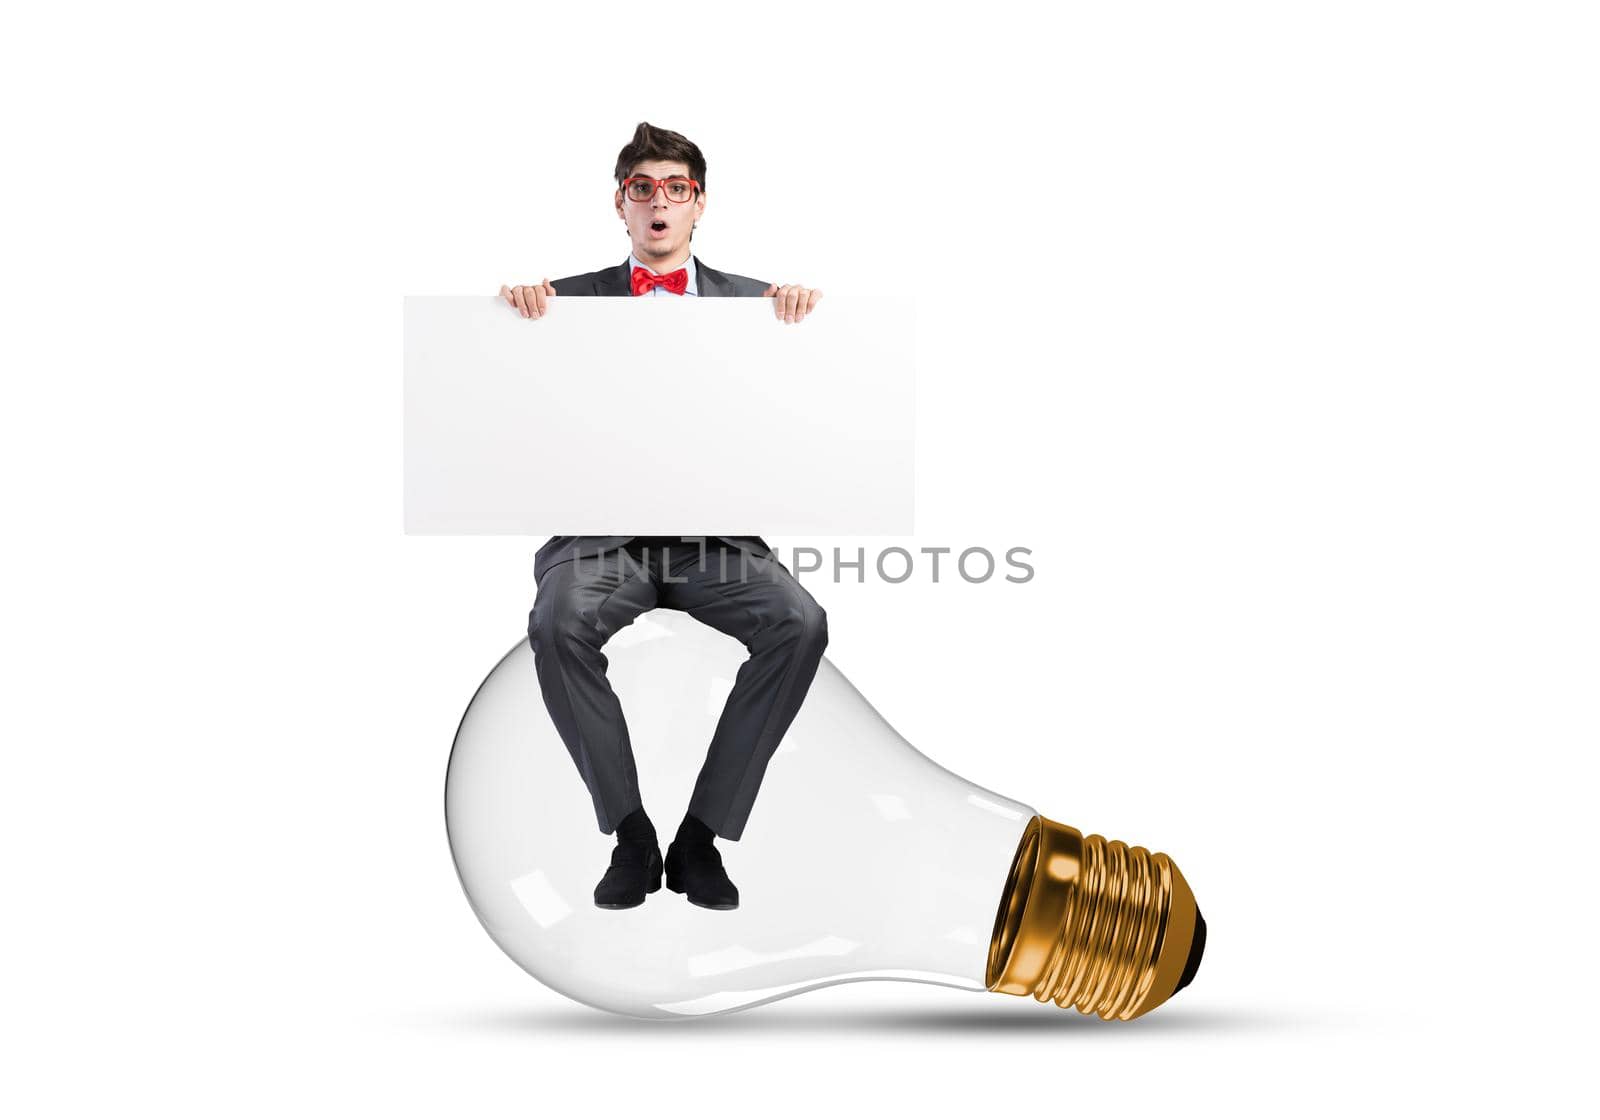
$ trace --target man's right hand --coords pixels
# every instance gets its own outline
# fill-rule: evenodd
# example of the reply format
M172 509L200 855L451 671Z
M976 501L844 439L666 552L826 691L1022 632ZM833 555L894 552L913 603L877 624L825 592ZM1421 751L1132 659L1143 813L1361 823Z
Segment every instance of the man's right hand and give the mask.
M546 279L537 284L508 287L503 285L499 294L525 318L538 319L548 311L548 299L557 294L552 284Z

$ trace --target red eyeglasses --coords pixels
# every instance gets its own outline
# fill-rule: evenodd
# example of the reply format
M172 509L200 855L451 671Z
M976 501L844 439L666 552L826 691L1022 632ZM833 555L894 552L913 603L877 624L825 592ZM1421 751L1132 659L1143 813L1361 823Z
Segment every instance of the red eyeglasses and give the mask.
M670 201L676 203L687 203L699 189L698 181L690 178L674 177L663 179L637 176L625 179L622 184L622 189L626 197L635 202L647 202L653 199L658 190L663 190Z

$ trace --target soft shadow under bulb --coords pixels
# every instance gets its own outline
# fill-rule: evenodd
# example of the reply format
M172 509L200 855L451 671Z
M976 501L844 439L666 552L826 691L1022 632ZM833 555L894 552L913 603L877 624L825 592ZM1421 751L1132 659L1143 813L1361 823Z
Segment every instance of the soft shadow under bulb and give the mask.
M738 1010L830 984L861 980L905 980L1035 997L1110 1019L1131 1019L1159 1005L1194 978L1206 930L1186 881L1168 856L1077 832L940 767L901 738L830 663L824 659L804 705L770 763L747 827L738 843L718 843L742 899L738 910L712 912L662 889L632 910L604 910L593 906L592 890L607 865L614 838L599 831L588 792L543 706L529 645L523 640L490 672L463 716L448 766L444 807L451 850L464 891L490 937L521 967L552 989L597 1008L643 1017L674 1018ZM680 819L735 674L748 653L739 643L677 612L656 609L615 635L606 646L610 679L628 719L646 809L667 841Z

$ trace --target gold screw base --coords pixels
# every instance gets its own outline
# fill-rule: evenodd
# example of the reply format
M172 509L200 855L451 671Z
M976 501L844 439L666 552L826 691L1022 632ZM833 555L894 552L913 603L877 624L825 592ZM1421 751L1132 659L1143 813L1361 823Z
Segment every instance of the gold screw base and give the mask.
M1094 835L1087 838L1071 827L1035 815L1024 830L998 911L988 959L986 982L989 991L1032 996L1106 1019L1131 1020L1162 1004L1192 979L1204 945L1204 922L1182 873L1168 856Z

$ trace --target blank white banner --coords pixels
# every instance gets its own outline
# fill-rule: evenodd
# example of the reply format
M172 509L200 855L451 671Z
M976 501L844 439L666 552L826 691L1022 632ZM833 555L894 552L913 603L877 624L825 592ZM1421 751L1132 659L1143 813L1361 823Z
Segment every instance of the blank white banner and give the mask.
M407 297L405 301L405 528L407 533L548 535L907 534L913 531L913 348L910 311L901 301L826 299L799 325L777 321L769 298L557 298L544 319L526 320L497 297Z

